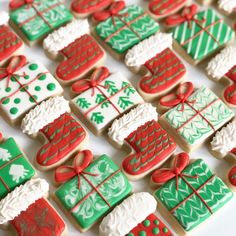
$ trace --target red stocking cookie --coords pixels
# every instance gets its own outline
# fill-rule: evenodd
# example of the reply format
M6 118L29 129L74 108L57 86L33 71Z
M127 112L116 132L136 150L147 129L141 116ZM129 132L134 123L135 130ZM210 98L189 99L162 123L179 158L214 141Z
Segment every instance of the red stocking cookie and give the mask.
M166 161L174 152L176 148L176 145L174 141L160 125L157 121L157 115L156 110L151 104L145 103L138 106L122 117L114 121L109 131L108 135L115 145L121 147L124 143L130 147L132 151L125 159L122 163L122 167L129 179L134 180L140 179L158 167Z
M62 83L67 84L72 82L80 78L89 72L93 68L102 62L105 56L104 52L92 36L89 35L89 25L87 20L75 20L70 23L54 32L47 37L44 41L44 48L47 54L52 58L56 58L61 57L65 59L57 66L56 72L56 76Z
M231 45L233 46L229 46L224 49L209 62L207 67L206 70L209 77L215 81L220 81L224 84L227 83L228 87L224 90L222 94L225 102L230 106L236 108L236 45Z
M122 114L130 110L130 109L138 104L143 102L143 100L136 90L124 76L120 72L112 73L112 75L106 67L100 67L95 70L89 79L82 79L76 82L72 86L72 92L79 94L72 101L75 111L79 111L79 112L88 122L95 134L101 134L110 124L113 120Z
M147 71L147 75L141 79L138 85L138 89L145 99L149 101L161 96L165 94L182 81L186 73L186 69L184 65L171 49L172 47L172 35L164 33L158 33L144 40L132 48L128 51L125 57L125 62L127 66L136 71L143 70Z
M22 128L23 132L29 134L27 135L35 136L38 134L42 135L46 139L46 143L41 147L37 153L36 160L37 167L43 170L51 169L63 163L75 152L83 145L87 138L87 133L78 121L69 113L70 111L69 102L62 97L53 97L37 106L28 113L25 117L22 122Z
M21 40L12 32L8 25L9 16L8 15L6 12L0 12L0 65L4 63L8 58L15 54L17 54L23 46L23 44Z

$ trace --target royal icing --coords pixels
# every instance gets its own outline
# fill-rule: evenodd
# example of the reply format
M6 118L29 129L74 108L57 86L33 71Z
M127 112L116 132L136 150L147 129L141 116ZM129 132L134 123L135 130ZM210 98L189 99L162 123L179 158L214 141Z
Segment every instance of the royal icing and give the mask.
M205 221L232 199L233 194L220 178L214 175L205 162L201 159L196 160L189 165L189 156L185 153L179 153L174 159L173 165L169 168L160 169L155 171L152 176L152 181L159 185L163 185L153 194L156 198L168 211L171 216L175 218L182 227L184 231L190 232L195 228Z
M83 20L77 19L78 20L74 20L65 26L60 28L49 35L44 40L43 45L44 49L53 54L57 54L58 52L66 47L77 39L84 35L89 33L89 25L87 20Z
M26 210L33 203L47 194L49 190L49 185L45 180L41 179L32 179L27 182L23 185L20 186L16 188L11 192L3 199L0 202L0 224L3 224L14 219L16 217L22 212Z
M73 99L73 103L75 106L91 124L98 133L102 131L116 118L130 109L134 106L138 104L143 102L143 100L136 90L123 75L119 72L117 72L110 74L109 70L105 67L102 67L95 70L90 79L82 79L72 85L72 89L74 93L79 93L79 95Z
M72 20L72 14L64 5L60 0L34 0L32 4L31 2L28 3L24 1L20 2L16 1L10 1L10 7L13 11L10 11L10 18L12 22L17 26L24 35L26 39L32 42L40 39L47 35L51 31Z
M102 236L122 236L128 234L134 227L145 219L149 215L154 212L155 212L157 204L155 198L147 192L142 192L140 193L135 193L126 199L119 205L110 213L103 219L99 227L99 234Z
M0 27L2 25L6 25L8 23L9 17L8 13L3 11L1 11L0 14Z
M228 179L231 185L235 187L236 187L236 166L232 167L228 174Z
M163 33L155 33L157 34L153 35L146 39L141 42L132 48L128 50L128 51L125 57L125 62L127 66L132 67L137 67L142 65L157 54L161 53L163 51L168 48L172 48L172 36L171 34Z
M231 12L235 11L236 5L236 0L218 0L218 2L219 8L228 13L233 13Z
M101 156L92 162L93 157L90 151L84 150L76 156L72 166L65 166L59 167L56 171L56 181L64 184L56 190L55 195L57 199L65 208L82 230L85 231L91 227L117 204L129 195L132 190L131 186L126 178L119 168L108 156L104 155ZM67 171L70 175L65 176L63 171ZM76 168L77 172L74 171Z
M224 75L230 71L230 69L236 65L236 45L231 45L225 48L209 62L206 70L207 70L208 75L209 75L216 80L218 80L225 76Z
M129 113L124 115L120 118L115 120L110 128L108 133L109 137L119 145L123 145L125 138L127 137L139 127L152 120L157 121L158 117L156 110L152 105L148 103L144 103L139 105L135 108L130 111Z
M223 157L224 157L235 148L236 148L236 120L234 120L225 127L218 131L214 137L211 143L211 150L215 151L221 155Z
M39 105L37 106L28 113L22 121L22 125L21 126L23 133L26 133L30 135L35 134L41 129L52 122L58 118L63 114L67 112L70 112L69 101L66 100L62 97L53 97L43 102Z

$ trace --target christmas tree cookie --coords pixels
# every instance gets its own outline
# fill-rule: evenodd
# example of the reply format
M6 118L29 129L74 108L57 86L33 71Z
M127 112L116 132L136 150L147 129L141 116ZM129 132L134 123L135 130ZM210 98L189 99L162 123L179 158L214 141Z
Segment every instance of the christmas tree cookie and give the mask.
M233 121L216 133L212 140L210 144L210 150L212 154L216 157L220 159L226 159L236 161L236 120L234 119Z
M160 99L160 110L167 111L160 117L160 122L175 138L181 147L188 152L197 148L201 145L219 129L232 119L233 119L234 115L233 111L228 108L211 90L204 86L195 89L191 82L186 82L178 86L176 91L165 96Z
M14 124L21 120L22 116L35 106L39 104L44 100L50 97L62 94L63 90L59 83L57 81L41 63L32 61L27 61L25 56L20 55L12 57L6 67L0 69L0 108L2 112L4 117L12 124Z
M18 186L22 184L23 184L30 179L35 175L35 171L33 167L31 165L26 156L23 152L18 146L13 138L9 138L2 141L0 139L0 200L4 198L7 194L13 190Z
M149 3L148 8L149 12L153 18L158 19L160 19L168 16L180 10L183 6L189 2L188 0L150 0Z
M120 72L116 72L111 74L106 67L101 67L96 69L93 73L90 78L82 79L76 82L72 86L72 92L79 94L72 101L75 112L77 112L85 118L89 125L92 131L96 134L101 134L110 124L114 119L126 112L138 104L143 102L143 100L136 90L124 76Z
M136 72L140 72L145 75L141 80L138 85L138 89L141 94L145 99L146 101L150 101L162 96L171 90L179 83L182 81L186 73L186 69L184 65L171 49L172 47L172 35L164 33L156 33L133 47L134 48L129 49L125 57L125 63L131 70Z
M100 11L110 5L113 0L73 0L71 4L71 9L73 13L76 17L82 18L87 17L95 12Z
M40 236L45 235L64 236L66 231L66 226L63 220L57 212L45 197L48 195L49 189L49 184L45 180L41 179L32 179L16 188L0 201L0 225L3 224L9 223L15 231L18 236Z
M13 55L18 53L23 47L23 43L22 42L12 31L8 25L9 16L8 15L6 12L0 12L0 56L0 65L5 64L3 63Z
M29 135L34 137L41 136L45 139L46 143L38 150L36 157L36 166L41 170L48 170L56 167L64 162L69 158L79 149L81 149L87 139L88 135L87 133L80 123L69 113L70 111L69 102L62 97L53 97L43 102L30 111L23 119L21 127L23 132Z
M227 85L226 89L223 90L222 96L225 102L231 107L236 108L236 46L234 45L230 45L224 49L209 62L207 67L206 70L208 75L211 79L215 81L219 81Z
M31 45L35 44L45 37L50 32L72 20L72 15L71 13L60 0L26 0L28 1L22 0L11 0L9 4L10 12L10 22L13 27L17 30L27 44Z
M53 59L57 59L61 61L56 70L56 76L60 81L61 83L66 84L71 83L76 80L86 75L92 69L97 66L101 64L105 57L105 53L98 44L93 37L89 35L89 24L87 20L74 20L65 26L60 28L52 33L44 40L43 45L46 53L49 57Z
M212 216L227 203L232 199L233 194L229 188L224 183L224 182L213 173L205 162L201 159L194 160L193 162L189 163L189 157L187 153L179 153L174 159L172 165L168 168L160 169L153 173L151 179L152 183L160 187L153 193L158 202L158 206L162 214L165 215L168 221L179 235L185 235L197 227L202 223Z
M160 125L157 121L158 115L155 108L150 104L146 103L139 105L128 113L124 115L120 118L114 121L108 132L109 137L116 147L127 147L131 149L130 154L126 156L122 163L122 168L124 172L130 180L136 180L141 178L145 176L152 171L157 168L165 162L174 152L176 148L176 144L174 141Z
M130 194L132 190L131 186L126 178L119 168L113 162L110 157L103 155L93 161L93 154L88 150L83 150L76 155L72 166L62 166L57 169L55 173L55 180L59 183L64 183L55 191L55 199L63 208L69 217L81 232L85 232L89 229L116 205Z
M224 13L228 15L235 13L236 9L236 0L218 0L218 6L220 10Z
M99 22L95 28L95 32L99 39L103 41L109 50L119 57L120 57L129 49L146 38L159 31L159 25L140 7L136 5L131 5L126 7L124 1L117 1L112 3L108 9L103 11L94 13L93 17L95 21Z
M185 7L183 11L179 14L174 15L167 17L166 22L167 26L172 27L171 32L175 41L174 47L182 54L184 58L192 64L197 64L217 51L221 48L226 44L233 40L235 35L233 30L219 17L213 9L209 9L202 11L198 12L197 6L193 3L190 7Z

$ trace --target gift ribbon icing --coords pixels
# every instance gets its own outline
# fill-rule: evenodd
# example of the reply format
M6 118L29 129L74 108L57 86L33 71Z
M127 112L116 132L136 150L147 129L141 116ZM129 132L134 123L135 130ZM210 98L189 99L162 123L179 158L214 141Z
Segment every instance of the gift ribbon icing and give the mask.
M190 157L187 153L179 153L179 154L175 156L174 162L172 167L170 168L163 168L155 171L151 177L153 182L159 185L162 185L171 180L175 178L176 180L176 189L178 192L179 178L183 180L192 191L192 192L189 196L184 199L176 206L170 210L170 213L172 213L176 210L190 198L195 194L199 198L209 211L212 215L213 213L210 207L200 194L197 192L201 189L215 177L215 175L213 175L204 183L197 189L196 189L190 184L186 178L189 178L196 179L200 176L196 175L192 176L182 173L187 166L188 166Z
M192 83L190 82L186 82L182 84L181 84L175 93L167 95L160 99L160 103L162 106L169 107L173 107L177 105L181 104L181 108L180 111L184 112L184 106L185 104L189 106L192 110L196 112L197 113L193 116L177 129L177 131L178 131L191 121L194 118L198 115L200 115L208 124L212 129L213 130L215 131L215 127L211 124L211 122L201 113L208 108L213 104L219 100L220 99L216 99L209 103L207 106L200 110L198 110L192 105L197 102L195 101L197 100L189 101L188 99L192 94L194 92L194 88Z

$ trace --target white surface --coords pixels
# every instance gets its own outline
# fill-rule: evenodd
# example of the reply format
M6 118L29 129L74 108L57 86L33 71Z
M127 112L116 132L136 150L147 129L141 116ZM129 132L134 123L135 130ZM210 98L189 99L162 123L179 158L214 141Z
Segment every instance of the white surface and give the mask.
M191 234L191 236L211 236L236 235L234 228L235 228L236 210L236 198L235 198L221 210L212 218ZM31 139L26 135L22 133L19 127L12 128L0 117L0 129L6 137L14 137L19 145L21 146L31 161L32 163L37 151L41 145L38 140ZM90 141L89 146L96 156L105 153L112 157L117 164L120 164L122 159L128 153L112 148L111 146L104 137L96 137L90 133ZM191 154L191 158L203 158L217 174L220 178L225 178L226 170L231 166L224 161L216 160L208 151L206 144L203 148L199 149ZM223 86L210 81L205 75L203 69L198 68L194 68L188 65L188 72L187 79L193 82L196 86L205 85L214 91L219 95ZM56 63L47 59L43 52L42 45L35 48L31 48L25 47L25 55L32 59L37 60L44 64L53 74L55 70ZM108 55L105 65L109 67L111 71L122 71L133 84L136 84L140 77L131 73L126 67L123 62L118 62ZM133 188L135 192L142 191L154 191L149 188L149 176L143 180L133 183ZM51 201L65 220L68 226L68 236L76 236L81 235L71 224L57 206L55 202ZM53 172L41 173L38 170L38 175L47 179L52 184L52 178ZM93 229L82 235L86 236L94 236L98 235L98 224ZM8 0L0 0L0 6L1 10L7 10ZM13 233L5 232L0 230L0 236L9 236ZM51 193L56 188L51 184ZM145 1L141 0L137 0L137 2L142 2L146 5ZM135 0L128 0L131 2L135 2ZM70 91L67 87L66 92ZM206 64L201 67L205 68ZM64 96L68 98L70 96Z

